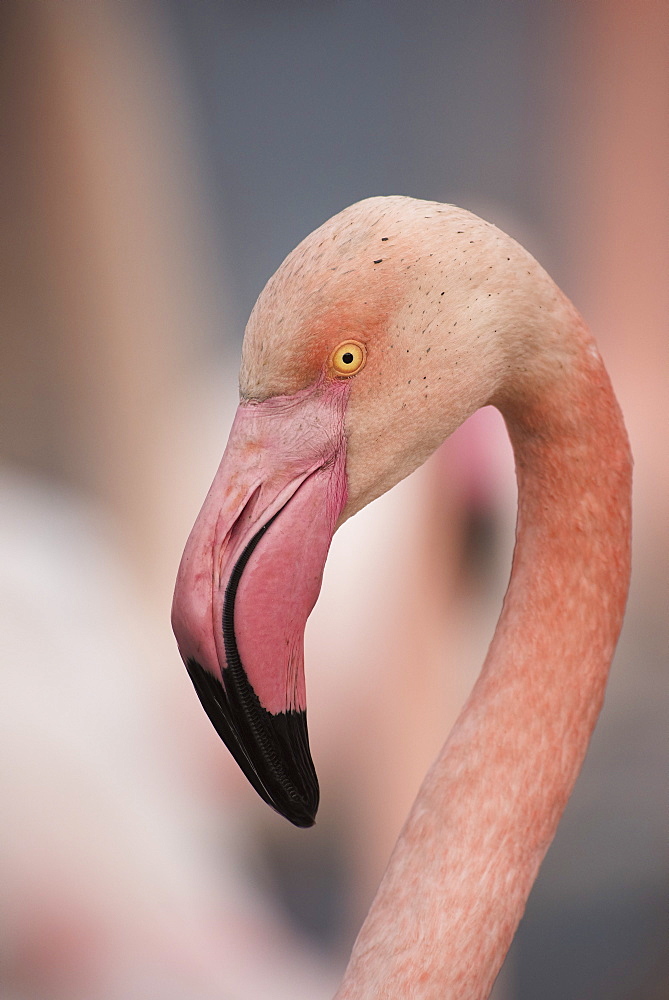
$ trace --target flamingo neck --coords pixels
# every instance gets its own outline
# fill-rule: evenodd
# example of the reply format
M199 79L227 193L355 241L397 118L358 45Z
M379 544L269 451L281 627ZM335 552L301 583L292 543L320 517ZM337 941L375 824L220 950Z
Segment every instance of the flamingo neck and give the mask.
M451 734L425 780L397 844L378 893L356 943L338 1000L414 997L418 1000L483 1000L488 996L522 915L531 888L581 766L602 703L609 666L621 624L629 578L631 460L622 419L605 371L586 332L576 331L575 364L538 395L509 393L499 399L514 448L519 489L517 536L512 573L503 609L483 670Z

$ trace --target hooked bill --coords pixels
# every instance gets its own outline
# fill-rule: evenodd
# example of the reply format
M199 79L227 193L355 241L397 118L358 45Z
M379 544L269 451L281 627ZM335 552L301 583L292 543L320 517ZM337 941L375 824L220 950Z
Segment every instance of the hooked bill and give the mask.
M307 733L303 651L304 627L320 590L324 564L335 527L346 501L345 448L342 417L342 392L313 391L239 407L223 460L188 541L179 568L171 618L182 658L207 715L244 773L264 800L297 826L312 826L318 805L319 789Z

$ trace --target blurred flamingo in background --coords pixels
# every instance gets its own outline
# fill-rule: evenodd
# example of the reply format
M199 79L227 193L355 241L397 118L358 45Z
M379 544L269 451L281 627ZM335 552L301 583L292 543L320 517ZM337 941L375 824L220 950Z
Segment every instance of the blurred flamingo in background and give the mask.
M0 599L6 616L0 641L4 670L0 717L0 792L4 813L0 843L2 996L24 1000L124 1000L155 995L176 1000L214 1000L221 997L326 997L331 979L324 963L286 926L279 908L247 875L241 863L234 823L226 821L174 752L174 729L184 724L158 701L143 665L151 655L138 597L99 512L63 489L57 497L38 479L0 471L0 496L5 517L0 527L3 561L0 570Z
M318 786L307 740L302 644L304 626L318 594L325 559L335 527L409 474L473 411L492 402L505 417L515 454L519 491L517 543L506 601L482 673L451 735L423 784L353 952L339 997L488 997L581 765L596 721L622 619L629 581L631 459L622 419L597 349L580 316L528 253L494 227L457 208L403 198L368 199L346 210L310 235L286 260L259 298L247 327L240 380L242 398L223 460L184 552L175 592L172 623L188 672L214 725L261 796L298 826L312 825L318 803Z

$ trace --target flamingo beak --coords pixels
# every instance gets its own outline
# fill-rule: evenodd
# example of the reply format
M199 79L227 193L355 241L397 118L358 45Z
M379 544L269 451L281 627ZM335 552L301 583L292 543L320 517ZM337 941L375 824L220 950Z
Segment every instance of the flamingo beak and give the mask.
M188 540L178 572L171 619L180 652L206 713L245 774L264 800L297 826L312 826L318 806L319 788L308 742L303 655L303 628L319 594L325 560L338 518L346 502L345 445L343 418L346 390L338 383L260 402L240 404L222 462Z

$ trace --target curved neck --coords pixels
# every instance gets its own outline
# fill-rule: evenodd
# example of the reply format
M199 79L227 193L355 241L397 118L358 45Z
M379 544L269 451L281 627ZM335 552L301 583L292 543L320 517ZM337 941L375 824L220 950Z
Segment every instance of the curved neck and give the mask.
M568 372L558 373L539 396L499 400L514 448L519 488L517 538L511 578L502 613L480 677L452 733L423 784L356 945L338 999L414 997L423 1000L481 1000L488 996L523 912L531 888L581 766L602 703L608 670L621 624L629 578L631 460L622 419L605 370L587 334L576 330L575 362Z

